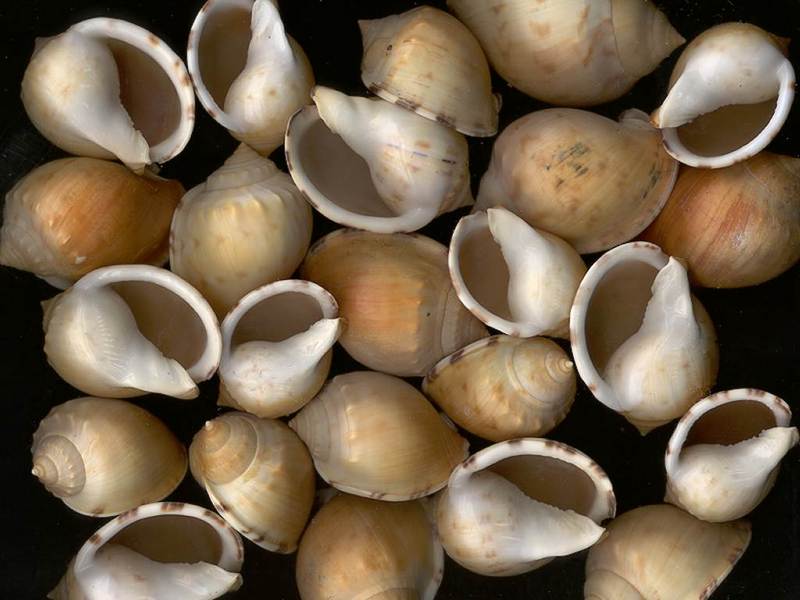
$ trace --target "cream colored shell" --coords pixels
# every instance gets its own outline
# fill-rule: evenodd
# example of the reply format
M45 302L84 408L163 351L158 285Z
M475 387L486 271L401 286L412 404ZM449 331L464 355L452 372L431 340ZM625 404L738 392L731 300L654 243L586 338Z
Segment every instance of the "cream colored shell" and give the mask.
M382 100L348 96L332 89L317 86L313 93L314 106L308 106L293 116L286 133L286 154L289 171L298 187L317 210L336 223L380 233L415 231L426 225L438 215L473 203L470 187L467 144L465 138L454 130Z
M146 265L121 265L101 268L86 275L66 291L44 303L44 349L48 362L64 380L83 392L104 397L130 397L158 393L185 399L195 398L198 394L197 383L211 378L219 365L222 345L218 322L211 308L198 291L172 272Z
M363 41L364 51L361 67L361 79L369 90L385 100L449 126L466 135L481 137L493 136L497 132L500 97L492 95L489 67L480 45L467 28L447 12L428 6L420 6L404 13L374 20L359 20Z
M734 520L747 514L763 500L772 488L780 468L780 462L789 450L798 443L798 429L790 426L791 410L783 400L762 390L750 389L737 389L713 394L692 406L679 422L668 443L665 459L667 478L667 492L665 500L679 506L701 520L716 522Z
M448 5L477 37L496 71L514 87L535 98L559 106L590 106L614 100L627 93L637 80L654 70L662 60L685 41L653 3L647 0L448 0Z
M381 234L352 230L338 230L322 238L311 248L301 269L301 276L324 287L336 298L341 316L347 324L339 342L353 358L369 368L400 376L423 376L443 357L488 334L484 326L462 306L451 284L447 268L447 249L441 244L421 235Z
M140 505L160 500L172 493L182 480L187 470L186 449L158 418L136 405L120 400L85 397L68 401L53 408L40 423L33 437L32 455L33 473L50 492L61 499L70 508L84 515L102 517L116 515Z
M447 554L464 567L479 574L491 576L509 576L527 572L544 565L557 556L565 556L587 548L599 540L605 530L598 524L615 515L616 503L611 483L604 471L590 458L566 444L538 438L523 438L498 443L481 450L453 470L447 487L438 498L436 514L437 531Z
M504 208L491 208L484 212L479 212L461 219L455 228L449 249L448 264L452 283L463 305L483 323L506 334L522 337L549 335L564 338L568 337L569 313L578 286L586 271L586 267L579 255L571 246L556 236L529 226L524 220Z
M109 265L131 263L147 263L160 266L167 260L169 227L173 212L184 190L178 181L159 178L146 171L143 177L116 163L90 158L68 158L50 162L35 169L22 178L6 195L0 241L0 264L29 271L62 289L96 268Z
M503 335L497 335L479 340L439 361L423 380L423 390L455 423L472 433L488 440L500 441L521 437L545 435L565 418L575 398L576 378L572 362L558 345L544 337L521 339Z
M664 255L658 247L644 242L632 242L607 251L588 271L575 297L570 320L572 350L578 373L594 396L604 404L624 416L644 434L655 428L683 415L690 406L702 398L713 385L718 371L718 350L712 322L699 301L691 295L686 270L676 259Z
M743 521L721 524L705 523L670 505L652 505L637 508L618 517L608 525L606 536L590 550L586 563L586 581L583 594L586 600L648 600L656 598L666 600L707 599L731 571L748 546L751 538L751 526Z
M97 158L119 159L133 170L140 171L148 164L166 162L181 152L189 140L194 126L194 95L184 63L162 40L141 27L120 19L94 18L76 23L63 34L50 38L37 40L37 45L22 81L22 100L27 114L40 133L58 147L72 154Z
M309 246L312 228L311 209L288 175L282 172L269 160L262 157L242 143L223 166L210 175L206 181L192 189L184 196L175 213L171 227L170 262L172 270L197 288L207 298L220 319L247 293L265 284L290 277L302 260Z
M468 444L435 410L421 393L401 379L380 373L363 371L340 375L332 379L315 398L298 413L289 424L309 448L316 468L323 479L339 490L357 495L390 501L401 501L428 495L442 488L454 467L466 457Z
M190 457L193 476L208 494L215 508L231 526L262 548L282 553L293 553L308 519L314 498L314 468L308 451L295 433L279 420L263 419L242 412L228 412L210 421L195 435L190 448Z
M212 118L229 130L232 136L266 156L283 143L286 126L292 114L308 102L314 83L312 68L300 45L285 32L276 2L265 0L209 0L202 7L191 28L187 52L187 62L200 102Z
M582 254L605 250L632 239L653 221L669 197L678 171L678 163L664 151L659 132L648 123L647 115L635 109L623 112L618 123L591 112L572 109L554 108L534 112L515 121L504 130L495 143L489 167L482 179L476 205L476 211L500 205L520 216L532 226L560 237Z
M442 548L436 537L422 501L399 503L389 503L346 495L337 495L321 508L310 524L301 542L297 557L296 580L302 600L351 600L355 598L374 600L433 600L443 578L444 558Z
M146 598L193 600L213 600L239 588L243 581L239 574L244 556L242 542L236 532L214 513L199 506L177 502L163 502L140 506L120 515L103 526L86 541L70 564L66 573L57 586L47 597L52 600L139 600Z

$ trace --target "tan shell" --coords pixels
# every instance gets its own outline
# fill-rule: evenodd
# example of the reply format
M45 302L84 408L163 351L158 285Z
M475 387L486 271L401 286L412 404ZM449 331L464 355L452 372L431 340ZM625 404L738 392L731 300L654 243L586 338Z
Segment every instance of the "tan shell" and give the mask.
M118 264L141 263L161 265L167 260L169 227L173 212L185 190L179 181L159 178L146 171L143 177L116 163L90 158L68 158L54 161L38 167L26 175L6 195L2 228L0 232L0 264L32 272L57 287L65 288L85 274L99 267Z
M441 244L421 235L379 234L353 230L338 230L320 239L311 249L301 269L301 276L320 285L332 293L339 305L340 315L348 324L339 341L351 356L369 368L400 376L423 376L439 359L488 334L484 326L462 306L451 284L447 264L447 249Z
M540 438L523 438L498 443L477 452L453 471L446 488L438 498L436 513L437 531L447 554L464 567L476 573L489 576L508 576L524 573L545 565L555 557L569 555L591 546L604 534L599 523L615 515L616 501L611 482L602 468L589 457L568 445Z
M652 505L634 509L618 517L607 526L607 536L590 550L586 564L586 581L583 594L586 600L650 600L656 598L666 600L707 599L730 572L748 546L751 536L751 526L743 521L721 524L713 524L698 520L677 508L667 505Z
M444 486L451 471L467 454L468 442L449 426L421 393L401 379L380 373L362 371L336 376L324 387L317 397L304 407L289 424L309 448L316 468L322 478L339 490L362 496L391 501L401 501L432 494Z
M413 111L426 118L440 122L470 136L487 137L497 134L499 104L499 96L492 96L489 67L480 45L467 28L454 17L443 11L427 6L421 6L400 14L374 20L359 21L363 39L364 53L361 68L361 79L368 89L383 99Z
M177 502L164 502L144 505L124 513L104 525L84 543L56 588L47 595L51 600L128 600L148 598L192 600L213 600L239 588L243 582L240 575L244 554L241 539L234 530L213 512L199 506Z
M271 160L262 157L242 143L222 166L211 174L205 182L191 189L182 199L174 215L171 229L170 262L172 270L196 287L208 300L220 319L247 293L265 284L290 277L302 260L310 243L312 228L312 210L287 173L279 170Z
M558 106L590 106L614 100L626 93L640 78L654 70L662 60L685 41L653 3L646 0L448 0L448 5L477 37L496 71L514 87L535 98Z
M84 515L102 517L115 515L143 504L160 500L172 493L182 481L187 469L186 449L158 418L136 405L120 400L84 397L55 406L40 423L33 437L32 455L33 473L50 492L64 501L69 508Z
M492 441L501 441L521 437L545 435L565 418L574 400L576 388L576 378L574 369L566 354L556 343L541 337L522 339L504 335L497 335L479 340L443 359L428 373L423 382L423 390L454 422L473 434Z
M800 259L800 159L766 152L762 152L749 160L724 168L711 170L684 167L662 212L643 234L643 238L660 246L668 253L687 261L690 278L697 284L708 287L729 288L757 285L775 277L786 271Z
M554 234L566 241L582 254L605 250L632 239L653 221L669 197L677 175L678 163L664 151L659 132L649 124L647 115L637 110L629 110L621 115L619 123L587 111L557 108L537 111L519 119L506 128L495 143L489 168L482 179L475 210L503 206L520 216L532 226Z
M297 557L296 580L302 600L352 600L356 598L374 600L433 600L442 580L444 567L444 555L421 501L398 503L387 503L346 495L337 495L323 506L311 522L302 539Z
M242 412L228 412L208 422L195 436L190 447L192 473L200 485L204 487L216 509L231 526L262 548L282 553L293 553L308 519L314 498L314 468L308 451L298 437L282 421L263 419Z

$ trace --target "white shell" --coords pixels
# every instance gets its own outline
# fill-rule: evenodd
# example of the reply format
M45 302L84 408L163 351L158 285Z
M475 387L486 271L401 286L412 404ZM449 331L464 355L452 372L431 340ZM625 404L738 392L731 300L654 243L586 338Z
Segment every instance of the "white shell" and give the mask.
M300 280L286 280L269 284L247 294L225 318L221 326L223 345L219 373L221 384L220 404L229 406L252 413L260 417L275 417L287 415L298 410L314 397L324 383L330 369L332 349L342 330L342 321L338 318L338 307L333 297L317 284Z
M53 600L129 600L153 599L212 600L240 587L243 556L242 542L237 533L213 512L195 505L173 502L146 504L122 514L99 529L81 548L58 585L47 597Z
M796 78L793 67L779 41L771 34L753 25L744 23L725 23L705 31L687 46L675 67L670 82L670 90L662 105L653 115L653 123L663 129L665 149L678 161L694 167L721 168L748 159L764 149L780 130L787 118L793 102Z
M608 251L589 269L577 292L570 317L572 351L579 375L599 401L624 416L644 434L653 429L683 415L687 409L705 395L716 379L718 364L718 354L713 326L702 305L690 295L687 272L680 262L664 254L656 245L633 241Z
M312 210L287 173L280 171L270 159L263 158L245 144L240 144L233 154L201 184L193 188L184 195L173 216L170 240L170 265L172 270L198 289L209 302L220 319L247 293L265 284L290 277L303 259L309 246L312 230Z
M379 233L410 232L425 226L438 215L473 203L470 187L467 144L464 136L451 129L383 100L348 96L333 89L317 86L312 94L315 106L308 106L293 116L286 133L286 154L289 170L296 184L316 209L336 223Z
M218 322L211 308L198 291L176 275L166 270L146 265L123 265L97 269L86 275L65 292L47 302L43 323L45 335L44 348L48 361L64 380L85 393L103 397L121 398L156 393L187 399L198 396L196 383L210 379L219 364L222 345Z
M601 467L584 454L565 444L540 438L523 438L498 443L476 453L456 468L438 501L436 517L438 533L447 554L462 566L476 573L492 576L516 575L536 569L557 556L565 556L587 548L599 540L605 530L598 524L615 515L616 503L611 482Z
M485 324L504 333L520 337L530 337L543 334L566 338L568 334L569 313L575 294L587 269L580 256L568 243L553 235L530 226L522 219L504 208L491 208L484 212L479 212L461 219L455 229L449 249L448 262L451 280L461 302L474 315Z
M301 47L286 33L276 4L266 0L208 0L199 12L191 28L187 52L188 67L200 101L210 116L230 131L231 135L266 156L283 143L287 123L292 114L308 102L314 79L311 67Z
M144 29L126 21L106 18L95 18L77 23L59 36L39 41L22 80L22 100L29 117L40 133L59 148L76 155L110 159L118 158L133 170L141 171L147 164L165 162L177 155L188 143L194 124L194 95L184 63L162 40Z
M792 447L798 443L798 429L790 426L791 411L788 405L778 397L760 390L750 389L737 389L714 394L693 405L680 421L670 439L665 456L667 479L667 500L689 512L699 519L716 522L738 519L753 510L770 491L778 474L780 461Z

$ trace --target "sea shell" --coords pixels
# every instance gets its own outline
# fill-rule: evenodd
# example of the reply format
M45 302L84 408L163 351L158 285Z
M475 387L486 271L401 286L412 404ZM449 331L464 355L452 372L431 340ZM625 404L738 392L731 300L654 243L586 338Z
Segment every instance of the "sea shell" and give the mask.
M444 567L444 555L421 501L389 503L346 495L337 495L321 508L310 524L302 539L297 558L296 577L301 600L433 600L442 580Z
M446 488L438 499L436 514L437 530L445 550L452 559L471 571L487 576L508 576L524 573L543 566L555 557L569 555L589 547L600 539L605 529L598 524L615 515L616 503L611 483L604 471L589 457L567 445L539 438L525 438L498 443L476 453L454 470Z
M479 212L461 219L456 227L450 244L448 262L452 283L463 305L485 324L504 333L521 337L529 337L542 334L566 338L568 334L570 308L579 284L586 271L586 267L579 255L571 246L556 236L529 226L524 220L504 208L491 208L484 212Z
M136 405L120 400L85 397L68 401L53 408L40 423L33 437L32 455L33 473L50 492L61 499L70 508L84 515L102 517L115 515L140 505L163 499L175 490L187 471L186 449L158 418Z
M622 414L644 434L655 428L683 415L689 407L705 395L715 381L718 368L718 351L712 322L699 301L690 294L687 273L680 262L663 254L657 246L642 242L632 242L618 247L606 253L589 269L575 297L570 320L572 350L578 373L596 398L611 409Z
M223 346L219 372L221 384L219 403L252 413L260 417L275 417L287 415L301 408L319 391L326 379L331 365L332 348L342 331L342 320L337 318L338 308L332 296L318 285L303 280L286 280L269 284L247 294L227 316L221 326Z
M585 600L647 600L656 598L666 600L707 599L731 571L748 546L751 538L751 526L743 521L721 524L712 524L698 520L677 508L667 505L652 505L634 509L618 517L608 525L606 536L589 551L586 566Z
M239 588L242 582L239 572L243 561L242 542L236 532L214 513L201 507L177 502L166 502L144 505L122 514L99 529L81 548L58 585L47 597L52 600L138 600L145 598L193 600L212 600Z
M566 417L575 398L576 378L572 362L556 343L541 337L521 339L503 335L495 335L475 342L438 362L423 380L423 391L457 424L471 433L492 441L501 441L520 437L545 435Z
M701 286L730 288L757 285L782 274L800 259L800 159L761 151L755 157L725 168L712 170L683 167L670 198L659 216L641 236L661 246L665 251L686 261L690 278Z
M451 127L467 135L481 137L493 136L497 132L500 97L492 95L489 66L478 42L466 27L448 13L429 6L420 6L403 13L379 19L359 21L363 40L364 52L361 67L361 79L369 90L385 100Z
M242 143L230 158L203 183L190 190L183 198L174 215L171 232L170 261L172 270L197 288L209 302L221 318L247 293L265 284L290 277L299 265L309 246L312 229L312 210L288 175L282 172L269 160L262 157Z
M348 323L339 341L351 356L369 368L400 376L423 376L443 357L488 334L484 326L462 306L451 284L447 269L447 249L441 244L421 235L380 234L351 230L338 230L322 238L311 248L301 269L301 277L317 283L332 293L339 305L340 316Z
M451 471L467 454L468 443L445 422L420 392L401 379L380 373L363 371L340 375L332 379L313 400L302 409L289 424L309 448L317 470L324 480L341 491L388 501L403 501L432 494L444 486Z
M382 100L351 97L331 89L317 86L313 93L314 106L308 106L293 116L286 133L286 150L287 164L294 181L315 208L335 223L381 233L413 231L425 226L438 215L473 203L470 187L467 143L463 136L449 128Z
M123 398L156 393L187 399L198 397L197 383L213 377L219 363L222 345L218 322L211 308L198 292L178 276L166 270L146 265L123 265L97 269L82 278L65 292L44 303L44 349L48 362L65 381L85 393L103 397Z
M482 179L475 209L480 210L500 205L520 216L532 226L554 234L566 241L582 254L605 250L632 239L653 221L669 197L677 175L678 163L664 151L659 132L647 123L647 115L637 110L625 111L618 123L589 111L556 108L537 111L517 120L505 129L495 143L489 168Z
M448 0L448 5L477 37L496 71L514 87L535 98L559 106L590 106L614 100L627 93L639 79L652 71L685 40L670 24L664 14L647 0Z
M755 508L770 491L778 474L781 459L798 443L798 429L790 426L791 411L788 405L779 398L762 390L748 389L737 389L714 394L692 406L680 421L671 437L666 451L667 491L666 500L687 511L699 519L715 522L734 520L745 515Z
M721 168L749 158L765 148L778 133L786 120L793 104L796 81L793 67L786 55L787 40L782 40L752 24L735 22L718 25L703 32L688 45L681 55L672 73L669 92L663 103L653 114L652 122L663 131L665 149L675 158L685 164L696 167Z
M295 433L279 420L263 419L241 412L228 412L210 421L196 434L190 447L191 464L193 476L208 494L215 508L231 526L263 549L284 553L293 552L308 519L314 498L314 468L308 451Z
M181 152L188 142L194 126L194 95L184 63L162 40L146 30L126 21L107 18L94 18L76 23L62 34L51 38L39 39L22 81L22 101L29 117L41 134L61 149L76 155L110 159L118 158L133 170L140 171L148 164L166 162Z
M291 115L308 102L314 79L312 69L304 52L297 42L286 34L276 3L265 0L209 0L203 5L191 28L187 53L187 62L200 102L212 118L228 129L232 136L266 156L283 144L286 126Z
M102 266L131 263L164 264L167 258L169 228L173 212L185 190L178 181L159 178L146 171L144 176L138 176L119 164L91 158L68 158L50 162L36 168L19 181L6 196L2 229L0 233L0 264L32 272L57 287L64 289L89 272Z

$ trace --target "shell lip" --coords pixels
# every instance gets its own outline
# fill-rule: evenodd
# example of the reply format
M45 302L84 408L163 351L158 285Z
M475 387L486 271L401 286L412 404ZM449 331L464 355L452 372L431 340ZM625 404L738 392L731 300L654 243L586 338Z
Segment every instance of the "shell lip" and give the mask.
M605 275L614 267L624 262L633 261L646 263L658 271L668 264L668 256L655 244L637 241L621 245L606 252L589 268L579 286L570 313L570 340L574 363L579 375L596 399L613 410L617 411L621 410L614 391L597 370L589 353L585 327L588 311L595 289Z
M178 515L187 517L201 521L215 530L221 545L220 557L215 563L222 569L232 572L239 572L243 563L244 553L243 545L240 537L232 527L216 514L199 506L178 502L158 502L140 506L121 514L97 530L81 548L75 558L73 569L77 573L90 567L94 556L101 547L129 525L144 519Z
M190 79L184 62L164 41L143 28L124 20L102 17L98 17L79 22L69 29L93 37L114 39L125 43L135 48L157 63L169 79L176 93L180 107L179 123L174 131L157 145L149 146L149 160L154 163L163 163L177 156L188 143L193 131L195 118L195 98Z
M592 459L582 452L566 444L543 438L519 438L494 444L475 453L455 468L448 482L449 487L456 488L467 480L471 475L494 465L508 458L523 456L537 456L557 459L578 468L590 478L595 487L596 493L595 499L586 516L599 523L616 515L616 501L611 480L602 468Z
M327 197L313 182L304 169L300 147L303 139L317 123L324 123L315 105L308 105L295 112L288 122L284 146L286 154L288 170L295 184L312 206L327 218L338 224L377 233L411 232L426 226L438 213L435 208L417 208L392 217L375 216L354 212L341 206Z
M222 338L217 317L210 305L194 287L170 271L149 265L118 265L98 268L86 275L73 285L73 288L87 291L117 283L135 281L151 283L172 292L184 301L200 321L203 327L206 339L206 344L203 352L193 365L184 367L189 376L197 383L211 378L218 368L222 353ZM196 397L196 389L194 395L188 397Z
M508 343L509 336L502 334L497 334L479 339L441 359L436 363L426 375L422 382L423 391L426 391L431 382L437 378L447 367L468 355L486 347L503 343Z
M681 451L691 429L700 418L712 410L725 405L743 401L760 403L768 408L775 417L775 427L789 427L792 414L789 406L784 400L768 392L750 388L739 388L731 390L718 392L699 401L692 406L679 421L668 442L665 454L665 466L668 474L675 471L678 466Z

